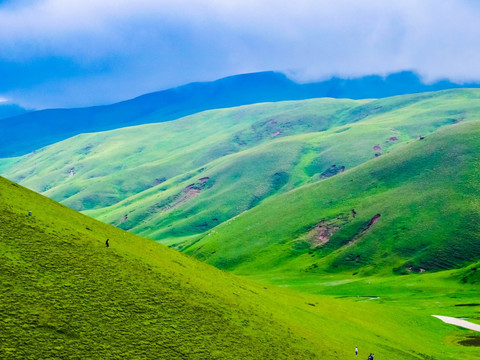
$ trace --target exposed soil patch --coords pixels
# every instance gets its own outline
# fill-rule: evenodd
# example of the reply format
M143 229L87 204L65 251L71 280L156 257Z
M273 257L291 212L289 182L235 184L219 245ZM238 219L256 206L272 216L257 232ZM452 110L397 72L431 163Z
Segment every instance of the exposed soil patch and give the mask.
M308 237L310 244L311 242L312 247L316 247L321 246L327 243L335 232L341 228L336 225L330 223L325 220L322 221L315 225L313 229L308 233Z
M361 229L348 243L349 244L353 243L366 233L380 218L381 216L381 214L376 214L376 215L372 217L369 221L364 224Z
M306 238L304 243L310 243L309 248L315 248L320 247L328 243L334 234L350 221L350 217L346 214L341 213L335 219L329 220L324 219L319 222L312 227L308 229L308 232L306 234Z
M161 203L153 206L150 209L151 212L162 211L168 211L172 209L176 208L182 205L196 197L203 190L208 188L212 186L213 184L209 177L203 177L196 182L187 186L179 193L167 199Z
M186 187L183 191L183 195L178 201L171 205L174 206L178 206L189 200L193 199L195 197L200 193L200 189L196 188L194 183Z
M396 141L399 139L396 137L391 137L390 136L389 141Z
M280 131L276 131L272 136L275 137L279 135L280 133Z
M367 230L378 221L381 216L381 214L376 214L368 223L367 227L366 231Z
M172 202L164 206L159 209L161 211L167 211L180 206L187 202L188 201L194 198L200 193L199 189L194 188L194 184L191 184L184 189L182 193L178 194L173 200Z
M322 178L327 178L336 175L345 171L345 166L341 166L337 167L336 164L334 164L330 166L330 167L320 174L321 179Z
M382 150L380 146L379 145L375 145L373 148L374 151L378 152Z

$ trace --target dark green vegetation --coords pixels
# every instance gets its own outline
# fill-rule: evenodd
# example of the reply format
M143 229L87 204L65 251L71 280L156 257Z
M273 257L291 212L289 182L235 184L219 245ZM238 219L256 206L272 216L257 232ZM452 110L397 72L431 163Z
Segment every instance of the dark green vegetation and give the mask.
M144 95L134 99L110 105L71 109L54 109L38 111L10 118L0 122L0 156L9 157L26 154L39 148L81 133L102 131L135 125L168 121L209 109L215 109L271 101L294 100L324 97L363 99L456 88L461 85L446 81L442 81L428 85L423 83L416 74L406 71L383 77L374 75L353 79L333 78L329 80L315 83L299 84L289 79L281 73L267 72L239 75L225 78L212 82L194 83L166 90ZM0 106L0 117L19 115L24 111L18 111L2 114L2 106ZM479 87L479 84L465 84L460 87Z
M444 324L429 315L436 313L453 316L479 317L479 306L474 304L479 288L469 284L471 267L464 271L399 277L399 281L386 278L360 278L349 281L310 274L303 279L269 279L314 293L321 292L328 295L303 294L239 278L187 257L152 241L146 240L86 217L10 182L0 177L0 314L0 357L7 359L67 358L72 359L126 358L201 359L346 359L352 357L354 347L358 345L362 358L373 350L378 357L396 360L421 359L445 360L454 358L475 359L479 350L470 344L475 333ZM106 238L110 238L110 249L105 246Z

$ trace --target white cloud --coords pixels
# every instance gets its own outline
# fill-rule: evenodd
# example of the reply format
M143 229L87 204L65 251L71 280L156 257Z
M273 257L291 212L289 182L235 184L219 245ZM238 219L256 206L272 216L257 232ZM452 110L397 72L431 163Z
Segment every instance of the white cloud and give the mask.
M110 81L112 89L129 83L133 95L191 81L208 80L231 74L267 70L289 71L301 80L320 79L334 74L348 76L376 73L382 74L405 69L416 69L428 80L448 77L454 80L480 79L480 68L476 60L480 57L480 21L480 5L473 0L393 0L389 1L379 0L298 0L293 2L284 0L159 0L68 0L25 1L22 6L0 8L0 59L19 63L54 57L69 59L86 73L82 78L44 80L50 84L57 82L64 88L93 84L97 81Z

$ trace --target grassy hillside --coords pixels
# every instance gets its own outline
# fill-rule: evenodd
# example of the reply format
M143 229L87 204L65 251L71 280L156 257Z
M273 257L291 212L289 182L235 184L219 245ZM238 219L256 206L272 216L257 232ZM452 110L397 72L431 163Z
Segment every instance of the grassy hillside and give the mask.
M78 210L85 210L105 207L145 190L156 186L161 189L173 181L175 185L188 180L204 170L205 165L219 158L248 149L276 138L301 133L329 129L341 114L359 103L349 100L320 99L301 102L288 102L276 104L262 104L245 107L206 112L172 122L135 127L108 132L81 135L40 150L33 154L23 157L12 167L3 173L9 178Z
M0 122L0 157L8 157L24 155L43 147L82 133L103 131L135 125L168 121L207 110L230 107L263 102L307 99L324 97L337 98L365 99L464 87L478 88L480 84L465 84L461 85L445 81L425 85L415 73L405 71L384 77L374 75L351 79L333 78L322 82L302 84L297 83L289 79L283 74L275 72L264 72L232 76L215 81L189 84L175 88L148 94L129 100L110 105L68 109L52 109L37 111L25 114L23 109L12 106L0 106L0 118L11 116Z
M472 332L445 325L429 315L439 311L444 315L473 315L476 307L454 307L459 302L471 302L476 288L459 280L463 273L434 278L425 297L415 296L420 305L412 307L397 281L357 279L357 289L324 285L320 292L340 293L344 296L303 294L253 282L233 276L187 257L152 241L146 240L81 215L0 177L0 280L2 288L0 306L0 357L11 359L65 358L74 359L122 358L205 359L344 359L352 357L355 345L360 349L360 356L365 357L373 350L378 358L399 359L475 359L475 347L460 346L458 342L469 338ZM376 294L380 286L386 296L379 301L364 295L371 291ZM441 291L456 298L429 300L432 294ZM309 286L305 283L296 286L304 290ZM106 238L110 238L110 249L105 246ZM388 290L388 284L396 284L397 288Z
M171 122L122 129L109 132L81 135L43 149L31 155L3 162L3 175L65 204L101 220L150 238L177 245L200 237L209 230L270 198L315 181L327 179L387 153L420 136L426 136L446 125L477 120L480 114L480 92L476 90L453 90L364 101L325 99L263 104L205 112Z
M216 266L247 274L275 271L296 273L349 271L352 275L394 271L401 274L461 267L480 259L480 202L478 196L480 192L480 148L477 143L480 138L480 122L475 121L445 127L422 140L417 140L351 170L317 183L308 185L268 200L258 206L215 228L198 241L193 241L186 251Z
M142 239L95 221L0 178L1 215L0 234L0 278L2 289L0 306L1 312L0 357L12 359L65 358L254 358L315 358L322 353L335 354L326 348L318 351L300 332L294 333L288 329L295 324L285 323L282 315L271 313L280 311L279 305L271 302L275 292L271 293L262 287L238 279L175 252L151 241ZM299 314L306 311L301 298L290 297L287 301L300 302ZM110 248L106 248L105 241L110 238Z

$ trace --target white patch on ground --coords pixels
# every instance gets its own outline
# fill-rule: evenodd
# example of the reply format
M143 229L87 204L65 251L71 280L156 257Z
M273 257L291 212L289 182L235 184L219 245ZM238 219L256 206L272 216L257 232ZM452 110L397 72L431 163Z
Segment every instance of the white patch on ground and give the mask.
M480 325L469 322L468 321L452 317L443 316L435 315L431 315L441 320L446 323L458 326L472 330L480 332Z

